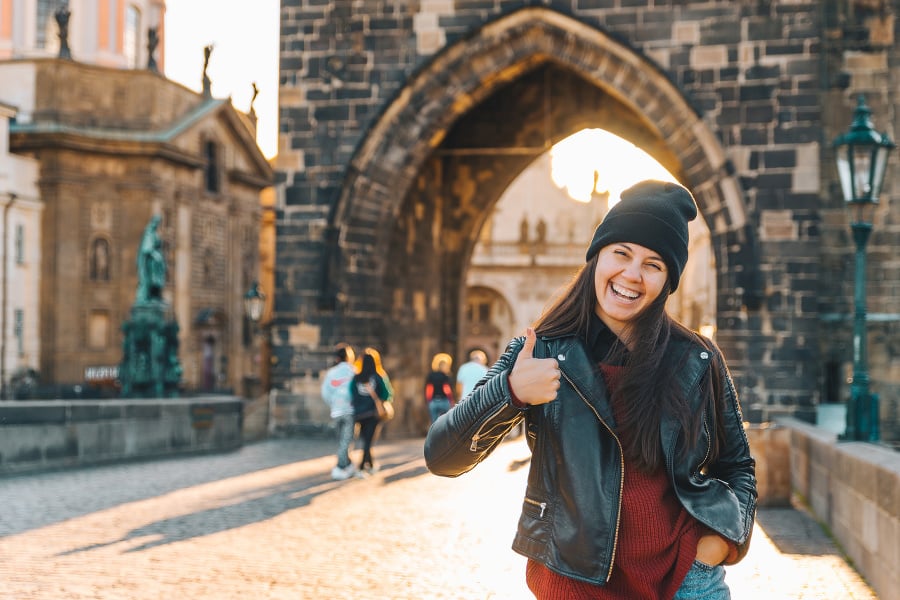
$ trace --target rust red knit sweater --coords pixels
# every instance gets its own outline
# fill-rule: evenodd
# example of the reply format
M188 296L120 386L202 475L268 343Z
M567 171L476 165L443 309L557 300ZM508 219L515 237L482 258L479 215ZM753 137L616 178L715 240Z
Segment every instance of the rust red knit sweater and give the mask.
M696 555L697 542L706 529L685 511L676 497L665 470L661 468L649 475L632 467L626 459L618 539L612 574L608 583L603 586L595 585L569 578L551 571L537 561L529 560L526 571L527 584L538 600L572 600L589 599L644 600L671 599L679 588ZM608 389L614 390L622 371L622 367L600 364ZM617 408L613 402L613 411L618 419ZM621 439L623 432L616 432Z

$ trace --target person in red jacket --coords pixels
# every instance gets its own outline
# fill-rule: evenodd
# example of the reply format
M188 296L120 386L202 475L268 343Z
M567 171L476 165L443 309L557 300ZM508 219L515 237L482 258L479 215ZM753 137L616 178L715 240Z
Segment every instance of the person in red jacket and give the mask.
M432 424L436 421L439 416L450 410L454 403L451 378L449 374L453 359L447 353L439 353L434 356L431 364L432 370L425 378L425 397L429 410Z

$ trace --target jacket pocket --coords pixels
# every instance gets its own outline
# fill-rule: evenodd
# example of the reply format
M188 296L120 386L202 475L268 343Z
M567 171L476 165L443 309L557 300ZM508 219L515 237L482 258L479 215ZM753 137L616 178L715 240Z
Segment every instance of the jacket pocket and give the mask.
M523 502L523 514L529 514L539 519L544 519L545 515L547 511L548 503L544 501L539 501L526 496Z
M517 532L517 537L530 540L531 552L537 552L537 548L543 548L550 538L550 524L549 520L550 506L547 502L531 498L526 496L523 502Z

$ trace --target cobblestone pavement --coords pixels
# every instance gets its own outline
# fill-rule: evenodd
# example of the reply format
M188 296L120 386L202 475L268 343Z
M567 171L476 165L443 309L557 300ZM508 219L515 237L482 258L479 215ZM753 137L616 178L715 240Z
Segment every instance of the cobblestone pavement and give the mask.
M337 482L330 480L334 443L328 440L281 439L252 444L233 453L99 467L0 479L0 598L20 600L121 599L356 599L531 599L524 583L524 560L509 549L523 493L529 454L522 440L507 441L482 466L455 480L428 475L421 454L422 439L378 442L373 453L382 470L368 478ZM876 597L842 558L819 527L803 513L792 509L762 509L748 558L727 571L735 600L871 599Z

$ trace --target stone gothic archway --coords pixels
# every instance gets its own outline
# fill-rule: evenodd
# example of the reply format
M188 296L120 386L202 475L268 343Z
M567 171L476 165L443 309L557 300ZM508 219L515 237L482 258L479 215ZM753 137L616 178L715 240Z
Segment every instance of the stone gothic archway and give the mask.
M381 114L356 150L328 224L320 305L340 312L338 337L383 345L396 387L414 401L428 357L437 351L459 352L458 328L465 270L481 226L505 188L532 160L560 140L586 127L603 128L640 146L691 189L710 230L718 268L720 343L726 347L731 341L726 333L739 319L731 315L757 298L755 244L737 182L716 135L661 68L603 31L546 8L526 8L486 24L472 36L448 47L412 76Z

